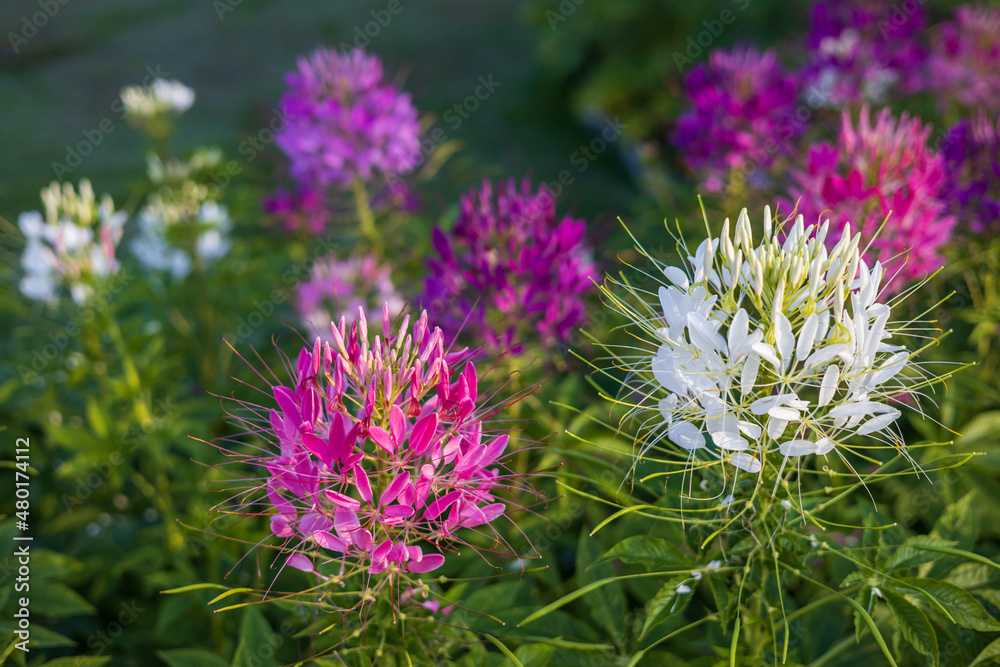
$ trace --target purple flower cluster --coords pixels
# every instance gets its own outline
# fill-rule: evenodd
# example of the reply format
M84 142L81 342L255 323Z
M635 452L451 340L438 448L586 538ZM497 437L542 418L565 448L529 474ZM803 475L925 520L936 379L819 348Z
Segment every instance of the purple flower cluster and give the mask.
M954 214L975 233L1000 232L1000 121L992 122L985 112L981 111L975 119L963 119L951 128L942 146L945 164L946 177L941 196L951 203Z
M825 100L829 106L856 105L864 102L883 103L890 89L897 88L905 93L917 92L924 84L923 68L928 52L916 38L925 24L925 13L921 4L915 2L904 5L893 0L824 0L814 4L812 10L812 24L808 39L812 60L804 73L813 96Z
M264 211L281 221L286 231L290 233L301 231L317 236L325 229L331 218L331 213L322 192L307 185L302 185L292 190L280 188L263 200L262 207Z
M437 325L450 335L465 334L470 342L490 350L520 352L524 340L550 347L569 338L571 330L584 319L583 294L589 290L596 273L583 240L586 222L568 217L557 219L554 198L543 186L536 194L527 179L519 186L511 179L495 192L490 182L462 197L459 218L451 231L434 230L433 243L440 257L429 260L430 273L425 284L424 304Z
M303 323L312 328L326 341L332 341L327 325L342 313L350 326L357 321L359 312L369 312L371 308L383 303L391 318L397 317L404 309L405 303L395 288L391 278L391 267L378 264L377 258L371 255L361 255L342 260L332 256L321 259L314 265L309 280L300 284L297 290L296 305Z
M343 53L321 47L309 57L299 59L298 70L287 77L288 89L282 100L282 109L287 118L286 126L276 134L275 141L290 159L292 176L298 181L312 186L349 185L357 178L367 181L375 174L396 175L409 169L415 164L419 151L417 112L408 96L383 80L383 70L379 59L360 50Z
M773 51L758 52L754 47L738 47L729 51L717 50L711 53L708 63L696 66L685 78L685 87L693 108L678 119L672 140L683 152L690 168L704 173L704 187L710 191L722 191L731 170L767 169L779 154L789 152L789 141L795 138L801 130L793 121L798 92L797 78L785 72Z
M941 101L954 102L968 108L984 107L991 112L1000 111L1000 42L996 39L1000 31L1000 9L993 7L978 7L962 6L956 10L953 22L944 23L933 44L933 51L928 63L928 85L939 93Z
M946 176L944 158L926 145L932 128L904 113L897 121L888 109L883 109L872 124L868 107L863 107L856 127L848 112L844 111L841 131L836 145L826 142L811 145L804 163L791 173L791 200L784 203L790 207L798 203L799 212L809 221L830 218L828 238L836 242L845 223L862 233L863 244L868 246L868 260L881 262L892 277L885 288L890 293L899 291L908 281L928 275L943 265L940 248L950 237L955 220L938 194Z

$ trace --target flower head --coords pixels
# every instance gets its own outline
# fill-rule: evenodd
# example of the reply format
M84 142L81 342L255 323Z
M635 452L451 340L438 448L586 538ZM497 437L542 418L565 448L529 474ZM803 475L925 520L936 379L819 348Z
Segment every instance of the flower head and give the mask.
M779 154L788 152L787 142L801 132L801 124L795 122L794 113L798 92L798 83L794 77L785 73L773 51L761 53L752 47L737 47L729 51L715 50L711 52L708 63L698 65L686 77L684 86L693 108L678 119L673 139L692 169L705 171L705 187L712 191L721 191L731 170L745 170L768 169Z
M40 192L46 214L35 211L21 213L18 225L28 240L21 261L26 273L20 283L21 292L30 299L42 301L55 301L59 284L67 286L74 301L81 305L93 294L96 282L117 272L116 248L121 238L123 228L127 215L123 212L116 212L111 198L105 194L98 200L89 181L83 178L76 191L70 183L61 184L54 182Z
M188 181L178 188L164 188L150 196L138 219L139 235L132 239L130 246L133 253L148 269L156 271L169 270L175 279L182 279L190 273L193 261L211 262L227 255L231 244L228 235L232 224L225 206L210 199L208 187Z
M302 231L312 235L321 234L332 217L323 192L306 185L301 185L292 190L281 188L265 198L261 206L265 212L274 216L282 222L286 231L290 233Z
M1000 111L1000 46L995 38L1000 30L1000 8L984 6L962 6L956 9L954 21L943 24L933 43L932 53L928 63L930 87L937 91L942 102L956 103L967 108L983 107L994 113Z
M246 403L247 417L236 417L250 432L268 444L252 455L233 455L264 470L264 481L256 474L248 476L233 511L269 515L273 534L281 540L288 564L337 583L353 577L360 578L359 604L398 590L395 582L438 569L445 562L445 553L463 546L461 529L474 529L481 533L508 510L495 492L516 482L518 476L501 471L510 437L488 432L485 420L490 413L479 393L477 372L472 362L459 369L463 353L448 353L441 329L430 330L425 312L411 327L409 315L393 328L387 306L383 311L381 333L373 336L363 309L349 328L344 317L332 327L333 343L317 343L300 351L291 385L270 385L264 405Z
M286 125L275 135L276 144L289 156L291 173L298 181L312 186L331 185L348 186L357 178L367 181L377 172L389 176L400 174L415 165L419 152L417 113L408 95L383 80L382 66L377 57L366 54L360 49L342 53L321 47L310 56L299 60L298 70L287 77L288 89L282 100L282 108L287 118Z
M852 124L850 115L845 110L837 146L824 142L810 148L804 164L792 171L789 207L796 205L808 220L818 220L831 214L831 240L849 223L863 235L869 261L879 260L892 275L886 287L889 292L897 292L914 279L926 277L942 266L941 246L949 239L955 220L940 197L939 191L946 175L943 158L927 145L931 127L904 113L897 121L886 108L872 121L867 106L861 112L857 125Z
M537 341L548 347L567 340L572 330L584 317L583 295L590 287L594 269L583 239L586 222L566 217L560 220L556 217L554 198L544 188L535 193L526 179L519 190L514 180L502 184L495 195L490 182L485 182L479 191L472 190L462 198L458 220L451 231L434 230L433 242L439 256L429 261L430 272L425 283L425 306L431 311L433 321L450 334L467 333L469 340L484 344L487 349L519 351L522 340Z
M379 265L377 257L371 255L363 255L341 260L334 256L324 258L316 262L308 281L301 283L297 289L296 307L304 324L316 329L323 340L332 341L326 325L337 318L332 315L343 313L348 326L356 324L358 312L372 313L370 308L382 302L388 310L390 318L394 319L402 313L406 303L393 285L390 266Z
M928 54L917 38L924 26L926 13L920 4L912 3L903 10L902 6L889 0L823 0L812 5L812 22L808 42L813 56L805 74L810 90L810 96L834 107L859 104L865 102L884 103L890 90L897 87L904 93L917 92L924 84L922 69Z
M642 420L640 456L653 445L686 456L688 473L721 464L729 471L723 480L741 471L780 482L788 460L810 455L838 457L869 445L852 442L855 435L879 445L903 446L894 424L900 415L899 394L916 389L925 379L916 369L911 353L898 344L910 324L893 322L889 305L878 301L883 268L877 261L870 268L859 252L860 235L852 235L846 224L832 248L826 243L834 225L806 226L800 214L785 234L773 225L770 209L765 209L764 238L754 246L746 209L740 214L732 239L727 218L719 238L705 239L693 254L680 242L687 263L683 268L656 263L667 280L658 279L657 301L647 301L648 292L615 282L605 293L634 326L634 334L645 343L630 360L631 413Z
M148 86L127 86L120 91L126 119L130 124L155 136L161 136L169 131L171 121L189 109L194 104L195 94L193 90L176 80L170 81L158 77Z
M940 195L950 203L955 217L975 233L995 232L1000 230L1000 121L992 122L982 109L977 117L960 121L950 129L942 145L946 176Z

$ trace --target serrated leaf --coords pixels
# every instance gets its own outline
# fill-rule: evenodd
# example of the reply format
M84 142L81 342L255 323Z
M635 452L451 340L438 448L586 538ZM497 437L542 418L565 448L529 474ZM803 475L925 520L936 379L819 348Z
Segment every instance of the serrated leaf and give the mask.
M630 564L641 563L651 570L662 569L686 569L690 567L690 562L675 545L665 539L645 536L632 536L620 542L604 553L596 562L601 562L612 559L617 559Z
M676 590L679 585L689 577L680 576L672 579L663 585L647 606L647 612L640 638L644 638L649 631L673 615L682 611L690 597L690 594L679 595Z
M975 563L965 563L960 565L947 575L947 581L965 590L972 589L989 584L990 568L984 565Z
M902 596L888 590L883 590L883 596L891 610L902 635L919 653L929 658L935 667L939 661L937 637L931 624L925 613Z
M943 606L953 618L955 622L964 627L985 632L992 632L1000 630L1000 623L991 617L977 600L968 592L946 581L922 578L902 578L901 582L916 589L931 597ZM901 587L896 588L901 592L909 592ZM933 609L933 604L929 603L928 607Z
M214 654L201 649L189 648L182 648L178 649L163 650L157 651L157 656L171 667L228 667L226 661Z

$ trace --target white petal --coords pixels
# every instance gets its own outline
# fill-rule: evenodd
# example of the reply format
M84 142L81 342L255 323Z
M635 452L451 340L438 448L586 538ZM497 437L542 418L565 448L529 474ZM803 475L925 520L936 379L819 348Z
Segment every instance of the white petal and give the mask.
M690 451L696 450L705 447L705 440L703 435L700 430L689 422L676 422L669 427L667 435L670 440L679 446Z
M758 473L761 469L761 463L754 456L744 452L739 452L732 455L729 462L736 467L751 473Z
M776 341L775 346L781 359L786 360L790 359L795 345L795 340L790 322L784 313L779 313L775 321L775 335Z
M819 318L816 313L812 313L805 321L799 334L796 351L796 358L803 361L811 352L817 336L819 325Z
M689 279L685 272L677 267L668 266L663 269L665 277L682 290L686 292L689 286Z
M744 363L741 374L740 383L741 392L745 396L752 392L757 379L760 363L760 357L756 354L751 354Z
M739 451L747 449L749 445L748 441L737 434L726 432L718 432L711 435L714 442L719 448L732 451Z
M870 419L858 428L856 432L859 435L867 435L881 430L887 427L900 416L899 410L894 413L881 414Z
M792 457L798 457L816 453L817 449L817 444L809 440L799 439L784 442L779 445L779 451L783 456Z
M781 363L778 358L773 347L767 343L759 342L752 346L753 351L757 353L761 358L767 361L776 369L781 369Z
M738 422L739 430L745 435L753 440L758 440L763 432L762 428L758 425L748 421L741 420Z
M798 410L789 407L781 406L777 406L768 410L768 414L773 418L786 421L786 422L797 421L802 417Z
M728 346L729 354L731 358L739 354L748 336L748 330L749 318L745 309L741 308L737 312L733 317L729 327L728 336Z
M903 351L895 354L890 357L880 366L878 371L872 375L871 382L873 386L877 386L893 378L905 367L909 357L909 351Z
M816 455L824 455L832 451L835 447L835 443L827 438L821 438L816 444Z
M820 366L828 362L847 350L848 346L845 344L835 344L824 347L818 350L808 357L804 364L807 369L810 368Z
M779 439L783 434L788 424L785 420L777 419L769 416L766 426L766 430L769 437L773 440Z
M768 396L757 400L752 403L750 407L750 411L757 415L763 415L776 406L786 405L790 401L799 399L796 393L787 393L784 394Z
M833 418L856 417L862 417L882 411L885 406L876 402L870 401L857 401L839 405L830 410L827 416Z
M839 367L835 364L831 364L827 369L822 380L818 400L818 406L822 407L828 404L834 395L839 383L839 378L840 374Z

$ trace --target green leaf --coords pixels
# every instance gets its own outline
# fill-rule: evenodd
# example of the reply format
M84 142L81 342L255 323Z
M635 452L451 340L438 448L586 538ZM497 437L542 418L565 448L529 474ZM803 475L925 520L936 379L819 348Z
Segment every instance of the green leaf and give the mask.
M984 648L969 666L970 667L976 667L990 660L1000 659L1000 638L998 638Z
M503 643L493 636L485 632L484 636L502 652L515 667L525 667L519 660Z
M942 605L958 624L964 627L985 632L994 632L1000 630L1000 623L991 617L980 603L968 592L948 582L934 579L916 578L902 578L901 582L916 589L922 594L932 598ZM909 592L897 586L896 590L903 592Z
M256 606L245 607L241 624L240 635L240 640L232 662L232 667L272 667L278 664L274 657L275 648L283 643L283 639L273 631L270 625Z
M38 593L32 587L31 608L33 612L41 614L49 614L62 618L80 615L90 615L95 613L96 609L85 599L73 589L63 584L55 582L47 582L43 585L38 587Z
M630 564L641 563L651 570L656 569L684 569L690 567L690 562L674 544L662 538L643 536L632 536L615 545L600 557L597 562L601 562L611 559L617 559Z
M539 643L533 643L524 645L518 648L515 654L516 658L526 667L545 667L549 662L555 650L555 646Z
M597 624L606 629L617 646L624 647L626 640L624 625L626 614L626 605L625 594L621 583L616 582L597 590L595 595L588 597L585 601L588 605ZM577 585L585 585L614 574L610 564L600 562L600 549L596 541L583 529L580 534L577 546L576 571Z
M201 649L187 648L174 649L157 651L157 656L171 667L228 667L226 661L214 654Z
M729 579L727 573L710 573L707 578L709 586L715 600L717 611L722 627L727 628L729 624L730 612L729 608L732 602L728 587Z
M111 656L77 656L75 657L68 657L58 658L44 663L41 667L99 667L106 664L111 660Z
M677 586L690 577L681 576L672 579L665 584L648 604L646 616L640 638L641 639L653 628L666 620L673 615L683 610L690 598L690 594L679 595L676 590Z
M903 637L921 654L928 657L933 665L937 665L939 661L937 638L932 625L926 615L917 607L903 597L889 590L885 590L882 595L891 609Z

